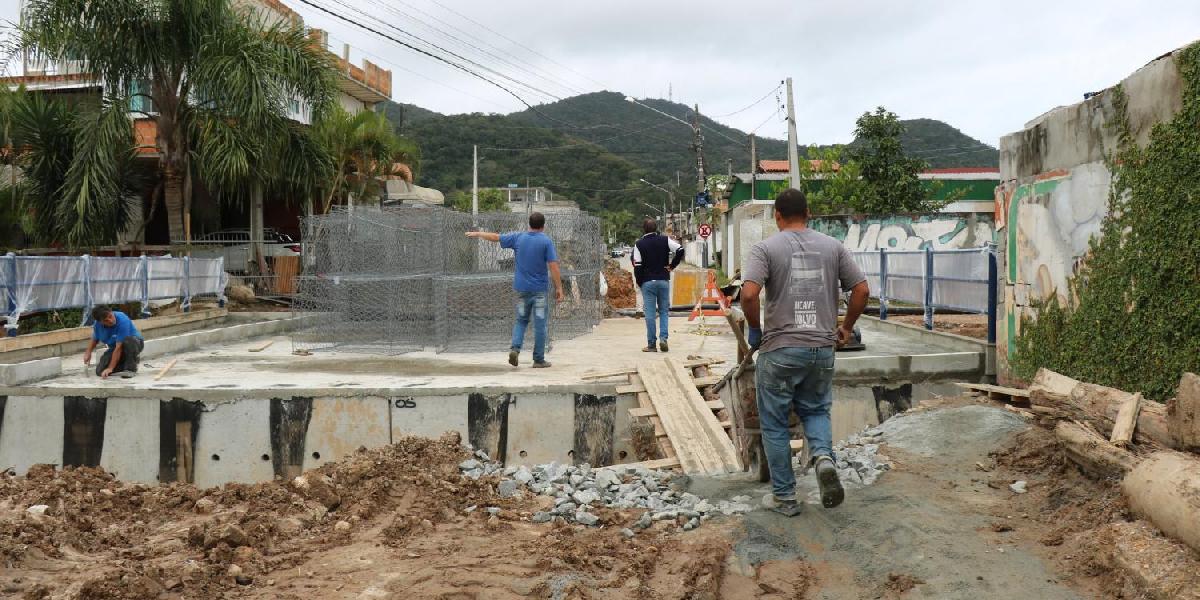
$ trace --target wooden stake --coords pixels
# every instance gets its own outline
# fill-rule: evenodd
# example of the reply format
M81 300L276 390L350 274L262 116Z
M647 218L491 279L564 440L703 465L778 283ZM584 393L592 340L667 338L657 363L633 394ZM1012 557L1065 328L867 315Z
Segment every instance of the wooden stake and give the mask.
M1125 447L1132 441L1143 396L1139 393L1135 393L1122 403L1114 422L1114 427L1110 437L1110 442L1120 447Z
M163 367L159 371L154 378L155 381L159 380L170 370L175 366L179 359L175 358L170 361Z
M274 342L274 340L269 340L256 347L248 349L251 352L260 352L271 346Z

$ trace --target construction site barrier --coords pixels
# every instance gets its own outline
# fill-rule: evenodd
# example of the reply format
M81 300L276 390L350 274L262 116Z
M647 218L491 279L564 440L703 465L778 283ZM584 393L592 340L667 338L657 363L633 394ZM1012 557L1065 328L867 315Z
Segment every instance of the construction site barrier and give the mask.
M0 294L7 307L4 325L8 337L17 335L20 316L42 311L83 308L82 326L91 322L90 310L93 306L141 302L142 316L149 316L149 302L153 300L179 299L184 312L190 311L192 297L215 296L220 305L224 306L226 278L223 258L202 259L151 256L129 257L71 256L18 256L10 253L0 258Z

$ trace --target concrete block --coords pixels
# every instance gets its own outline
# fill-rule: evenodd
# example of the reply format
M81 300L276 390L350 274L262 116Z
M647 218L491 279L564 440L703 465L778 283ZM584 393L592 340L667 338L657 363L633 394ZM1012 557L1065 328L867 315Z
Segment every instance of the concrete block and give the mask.
M56 377L62 374L62 359L57 357L33 360L17 363L0 365L0 383L7 386L13 386L22 385L44 379Z
M627 462L636 460L631 434L631 426L632 418L629 414L629 410L638 406L636 396L632 394L623 394L616 397L616 412L614 422L613 458L615 463Z
M392 440L405 436L422 436L435 438L448 431L455 431L460 433L465 444L469 436L467 395L436 396L394 397L390 399L392 418Z
M312 412L305 440L304 470L312 469L326 462L339 459L352 453L361 446L372 448L388 445L391 439L389 424L390 400L382 397L339 397L335 398L314 398Z
M194 452L194 482L199 487L213 487L229 482L251 482L272 480L274 473L271 459L270 420L270 401L266 399L243 399L234 401L207 405L201 417Z
M833 405L831 409L831 419L833 431L833 438L835 442L844 440L850 435L858 432L867 427L878 425L878 412L874 393L871 386L835 386Z
M916 375L930 375L977 372L983 374L985 366L983 352L950 352L944 353L915 355L911 357L910 372Z
M0 424L0 469L12 468L19 476L25 474L30 466L41 463L61 465L63 461L64 429L64 398L60 396L9 396L6 401L3 420Z
M508 407L507 464L540 464L552 462L569 463L573 462L575 419L575 400L573 394L525 394L514 392L516 402Z
M160 400L152 398L108 398L105 416L105 436L99 465L124 481L154 483L158 481L160 454Z

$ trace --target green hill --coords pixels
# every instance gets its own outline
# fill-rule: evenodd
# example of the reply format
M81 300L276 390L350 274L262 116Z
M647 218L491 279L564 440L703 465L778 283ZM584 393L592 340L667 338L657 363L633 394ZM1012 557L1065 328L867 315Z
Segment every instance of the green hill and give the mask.
M683 205L696 193L696 165L691 127L628 101L623 94L608 91L585 94L508 115L491 114L443 115L417 106L387 102L381 107L401 132L421 144L420 184L449 194L470 189L472 144L480 146L480 186L497 187L512 183L548 187L559 197L574 200L591 212L624 209L639 215L649 212L644 203L661 205L663 192L637 182L640 177L672 189ZM996 167L999 151L942 122L930 119L903 120L907 130L901 141L907 152L928 161L932 168L979 166ZM707 174L725 173L731 160L734 172L746 172L751 165L747 134L701 116ZM660 99L646 99L638 101L683 121L691 122L692 107ZM786 159L788 150L784 140L757 138L758 159Z

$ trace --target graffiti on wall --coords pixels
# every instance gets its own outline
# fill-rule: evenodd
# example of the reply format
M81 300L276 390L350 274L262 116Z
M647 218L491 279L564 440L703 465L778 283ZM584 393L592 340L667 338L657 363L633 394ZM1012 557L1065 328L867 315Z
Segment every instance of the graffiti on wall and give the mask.
M1004 293L1004 334L1000 340L1000 355L1004 360L1013 351L1016 337L1020 334L1020 318L1034 316L1031 303L1057 296L1060 303L1068 303L1068 282L1078 271L1088 251L1090 239L1099 233L1105 216L1111 184L1111 173L1103 162L1092 162L1070 169L1044 173L1028 183L1007 184L998 190L998 208L1003 211L1006 226L1006 283Z
M994 240L993 217L988 214L936 214L930 215L878 217L846 216L817 217L809 224L815 229L840 240L852 251L875 251L882 248L893 250L917 250L929 247L940 250L980 247Z

